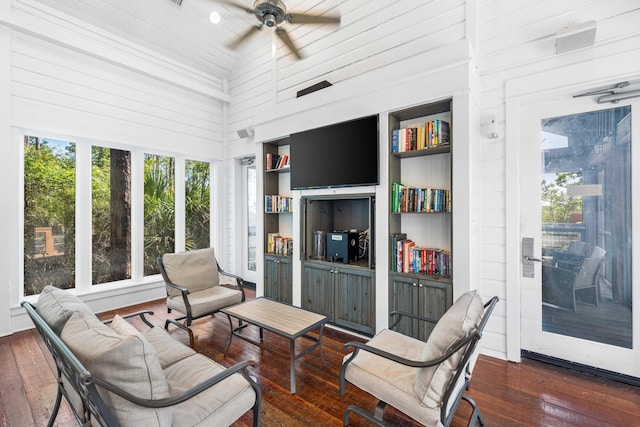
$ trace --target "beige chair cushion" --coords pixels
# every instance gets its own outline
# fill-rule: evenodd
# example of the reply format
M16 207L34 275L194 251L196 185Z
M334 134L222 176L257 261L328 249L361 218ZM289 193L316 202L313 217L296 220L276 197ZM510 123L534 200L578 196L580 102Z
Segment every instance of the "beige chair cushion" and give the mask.
M483 303L479 294L474 290L461 295L440 319L434 328L427 341L424 351L419 360L433 360L442 356L459 340L465 338L477 329L484 311ZM437 366L419 369L415 381L414 390L417 397L423 405L432 408L439 408L447 386L462 356L463 349Z
M62 339L85 367L94 375L107 381L138 397L148 399L157 399L169 396L167 383L154 349L141 335L122 336L98 320L95 316L76 312L68 320L61 334ZM171 426L171 408L156 409L140 407L112 393L100 390L102 396L106 404L123 427L154 426Z
M232 289L222 286L216 286L203 290L190 293L188 298L191 309L192 316L196 317L217 311L224 307L242 302L242 292L236 289ZM178 311L182 313L186 313L186 308L182 296L167 297L167 304L168 308Z
M246 412L252 408L255 402L256 395L249 383L240 373L236 373L186 402L172 407L173 419L173 426L188 427L197 426L201 427L210 426L222 427L231 425ZM224 371L225 368L208 358L200 354L195 354L190 357L177 362L164 369L171 395L175 395L185 391L206 379Z
M175 284L187 288L191 292L195 292L219 285L219 275L215 256L215 252L213 248L207 248L180 253L170 254L164 254L162 258L165 271L169 279ZM168 287L170 297L180 295L180 292Z
M51 286L46 286L39 295L37 305L37 312L42 317L57 335L59 336L65 324L72 314L77 311L88 314L93 314L92 310L82 301L78 297L67 291Z
M117 333L122 336L138 336L142 333L135 328L135 327L119 315L117 313L112 320L110 325L113 330Z
M163 329L159 327L154 327L142 332L145 338L154 348L157 354L160 364L163 369L177 362L196 354L196 352L191 348L182 344L173 338Z
M439 424L439 410L422 406L416 397L414 390L415 379L419 369L397 363L360 349L357 357L346 367L345 378L352 384L394 407L426 426L434 426ZM426 343L394 331L385 329L372 338L367 344L371 346L410 360L421 360ZM352 354L348 354L344 358L345 362Z

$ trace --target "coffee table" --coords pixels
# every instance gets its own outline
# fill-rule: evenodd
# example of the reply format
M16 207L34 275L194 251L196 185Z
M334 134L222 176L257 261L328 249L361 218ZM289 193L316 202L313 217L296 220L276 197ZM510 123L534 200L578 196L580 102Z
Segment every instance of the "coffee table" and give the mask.
M225 308L220 311L228 316L231 329L231 333L225 354L228 352L233 336L238 337L262 348L269 349L263 346L263 329L290 339L290 390L292 394L296 394L295 361L318 347L323 364L327 368L327 363L322 352L322 339L324 326L328 320L327 316L322 315L307 311L303 309L275 301L268 298L262 297ZM240 333L249 323L260 328L260 342L250 339ZM295 349L295 341L299 338L303 338L313 342L313 344L296 354ZM308 335L307 333L319 327L319 334L317 338ZM234 328L230 317L236 318L240 321L238 326ZM247 322L243 325L242 321Z

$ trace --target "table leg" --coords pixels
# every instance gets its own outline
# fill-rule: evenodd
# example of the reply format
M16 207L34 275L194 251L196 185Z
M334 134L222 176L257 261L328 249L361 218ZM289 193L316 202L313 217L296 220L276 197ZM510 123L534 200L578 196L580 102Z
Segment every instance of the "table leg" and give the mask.
M322 347L322 341L324 326L324 324L321 324L318 339L318 344L321 358L326 369L328 366L328 364L325 358L324 357Z
M290 341L290 390L292 394L296 393L295 363L296 359L295 348L295 338L291 338Z
M234 329L232 323L231 317L228 313L227 316L227 317L229 321L230 329L230 334L228 343L226 349L224 353L224 356L225 358L230 347L231 342L234 334Z

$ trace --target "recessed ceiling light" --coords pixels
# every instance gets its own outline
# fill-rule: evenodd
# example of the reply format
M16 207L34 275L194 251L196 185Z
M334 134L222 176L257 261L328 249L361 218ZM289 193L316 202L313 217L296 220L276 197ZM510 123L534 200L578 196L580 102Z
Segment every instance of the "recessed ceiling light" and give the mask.
M216 24L220 23L221 19L221 18L220 14L216 11L214 11L210 13L209 18L210 22L214 24Z

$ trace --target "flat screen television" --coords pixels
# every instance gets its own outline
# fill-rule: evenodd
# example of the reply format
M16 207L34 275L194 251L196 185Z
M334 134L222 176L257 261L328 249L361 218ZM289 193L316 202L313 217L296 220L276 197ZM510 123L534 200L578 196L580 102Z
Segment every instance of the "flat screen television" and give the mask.
M291 189L327 188L366 185L374 185L379 183L379 157L378 153L379 145L378 116L374 115L345 122L301 132L290 135L290 175Z

